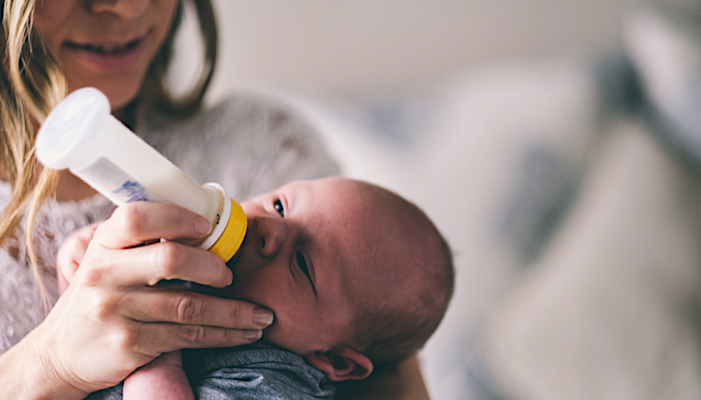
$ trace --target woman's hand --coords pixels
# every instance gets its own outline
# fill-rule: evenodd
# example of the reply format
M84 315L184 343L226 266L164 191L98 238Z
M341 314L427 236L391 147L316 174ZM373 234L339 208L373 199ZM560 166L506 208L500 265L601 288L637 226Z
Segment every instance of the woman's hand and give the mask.
M159 281L178 279L221 288L232 283L233 274L219 257L206 251L172 241L202 238L209 230L209 221L180 207L161 203L141 202L119 207L112 217L97 227L77 270L70 280L70 285L41 325L25 339L33 342L47 368L54 369L56 378L85 394L117 384L133 371L163 353L183 348L235 346L252 342L260 338L261 332L273 319L270 311L250 303L208 296L191 291L155 287ZM137 246L160 238L167 240L143 246Z

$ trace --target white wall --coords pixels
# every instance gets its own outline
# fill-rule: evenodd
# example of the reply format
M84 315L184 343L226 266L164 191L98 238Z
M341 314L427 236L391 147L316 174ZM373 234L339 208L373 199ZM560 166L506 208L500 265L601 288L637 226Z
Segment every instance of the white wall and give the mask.
M285 86L304 84L353 95L395 89L410 82L436 76L474 62L489 59L536 54L546 54L570 46L581 46L599 49L614 46L617 39L619 19L622 10L644 0L311 0L215 0L222 37L222 56L213 90L215 97L236 87Z

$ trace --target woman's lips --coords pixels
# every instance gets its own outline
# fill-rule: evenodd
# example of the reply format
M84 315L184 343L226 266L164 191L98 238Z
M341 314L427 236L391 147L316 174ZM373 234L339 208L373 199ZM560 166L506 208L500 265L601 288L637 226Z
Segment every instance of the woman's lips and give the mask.
M135 66L140 60L145 48L145 37L138 38L124 42L113 42L109 41L85 43L65 42L64 47L73 54L83 61L97 68L110 70L123 69Z

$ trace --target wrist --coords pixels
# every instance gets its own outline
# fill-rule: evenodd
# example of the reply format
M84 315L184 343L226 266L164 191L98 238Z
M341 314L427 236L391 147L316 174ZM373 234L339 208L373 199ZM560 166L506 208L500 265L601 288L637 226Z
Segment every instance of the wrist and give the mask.
M0 397L16 399L82 399L89 394L79 389L68 380L61 376L55 362L47 354L47 342L43 344L35 330L0 357L0 386L2 390Z

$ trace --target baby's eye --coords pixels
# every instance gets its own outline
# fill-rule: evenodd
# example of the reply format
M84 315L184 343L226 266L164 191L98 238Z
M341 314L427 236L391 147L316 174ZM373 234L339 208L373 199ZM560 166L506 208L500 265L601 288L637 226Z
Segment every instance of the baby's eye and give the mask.
M275 200L274 205L275 210L283 217L285 216L284 208L280 199L276 199L278 200Z

